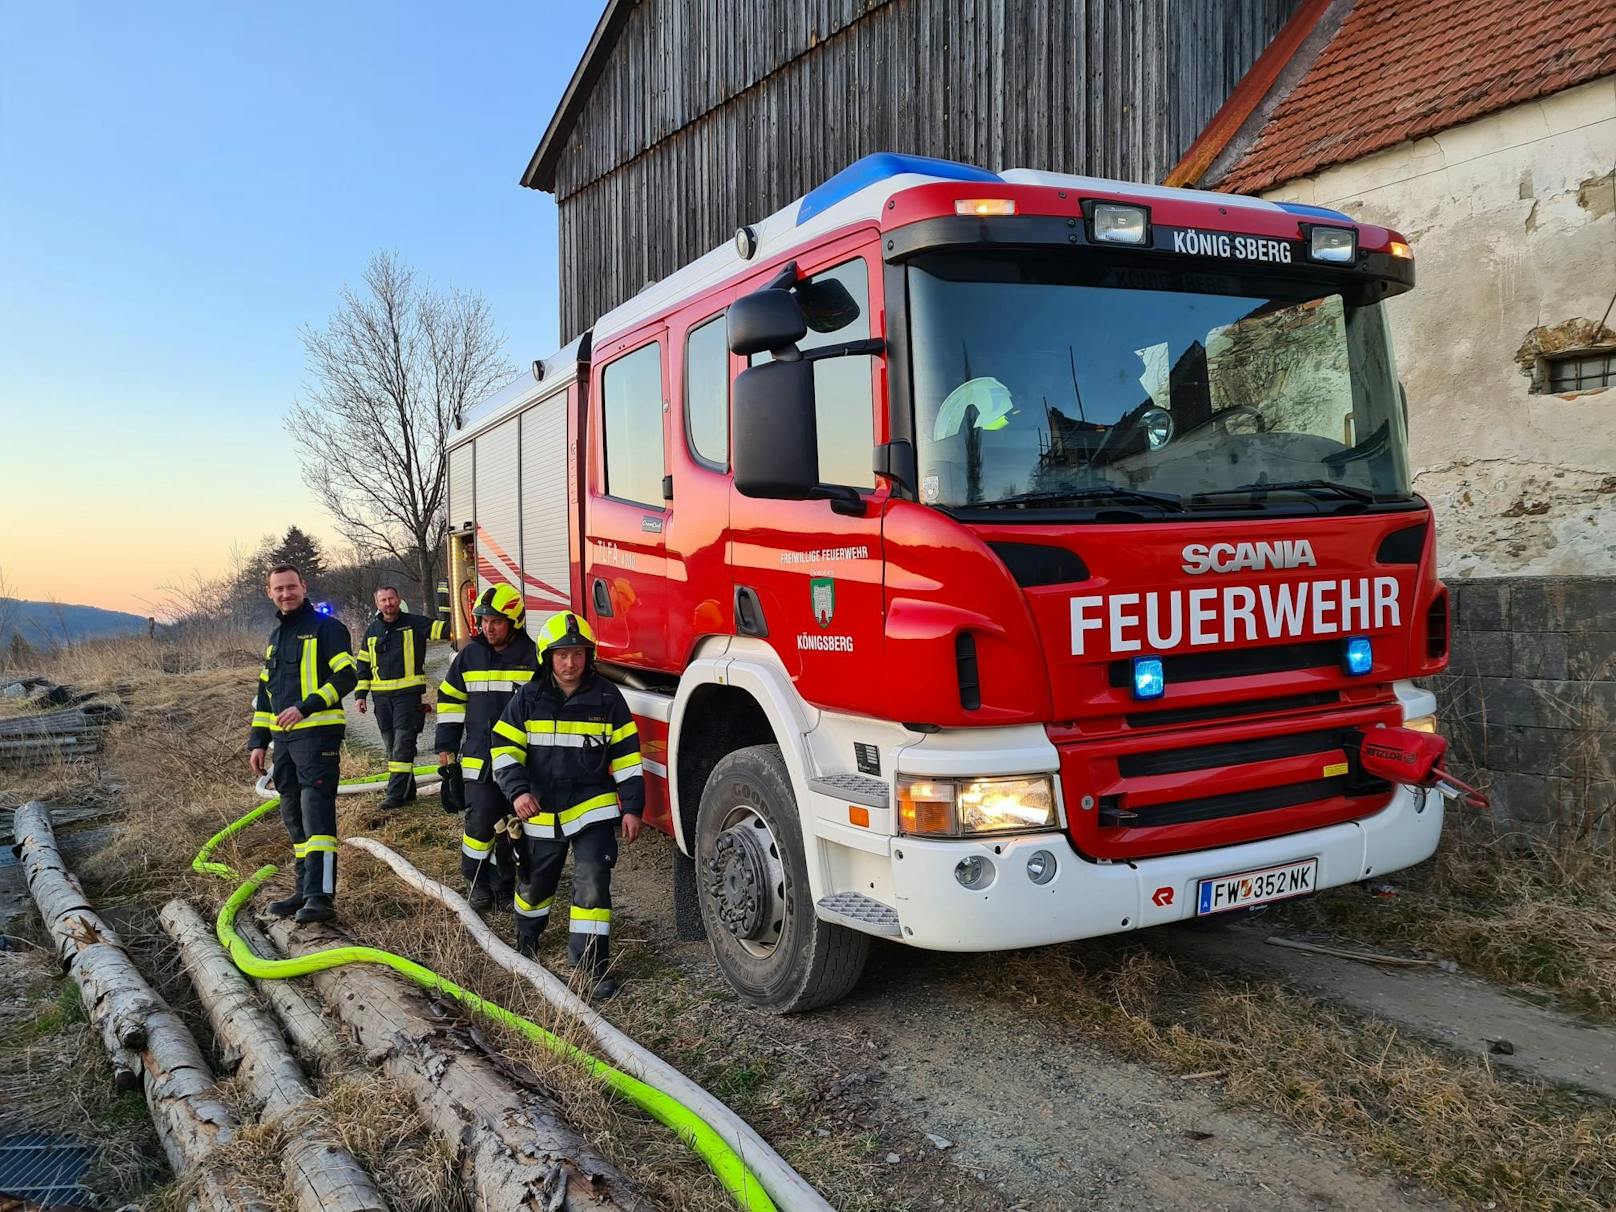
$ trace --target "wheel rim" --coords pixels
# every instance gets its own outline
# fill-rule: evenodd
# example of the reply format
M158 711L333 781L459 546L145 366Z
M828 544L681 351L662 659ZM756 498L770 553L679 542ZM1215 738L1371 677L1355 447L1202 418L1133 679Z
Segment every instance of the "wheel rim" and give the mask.
M723 818L713 851L706 864L706 890L721 925L749 955L764 959L773 953L783 935L786 914L785 873L780 847L766 821L754 807L745 804L733 806Z

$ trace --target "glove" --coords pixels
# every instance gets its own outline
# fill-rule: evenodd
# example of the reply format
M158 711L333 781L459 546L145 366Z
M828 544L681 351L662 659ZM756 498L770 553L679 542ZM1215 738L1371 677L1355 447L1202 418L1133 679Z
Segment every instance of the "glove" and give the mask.
M519 840L523 834L523 823L520 817L513 814L508 816L495 824L495 834L505 833L514 841Z
M466 806L462 768L457 761L438 766L438 772L441 780L440 791L441 807L446 814L457 814L465 812Z

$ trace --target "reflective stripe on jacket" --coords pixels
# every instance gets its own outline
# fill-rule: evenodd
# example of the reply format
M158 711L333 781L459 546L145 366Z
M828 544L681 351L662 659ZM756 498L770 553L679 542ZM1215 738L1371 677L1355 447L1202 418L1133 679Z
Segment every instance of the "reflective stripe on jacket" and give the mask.
M308 601L290 614L276 614L280 621L269 642L259 677L249 737L249 748L266 748L273 734L319 728L344 728L345 718L340 699L354 689L358 677L357 664L350 653L348 628L334 618L319 614ZM305 718L287 731L276 722L280 713L293 705L300 708Z
M525 835L546 838L573 835L590 824L644 811L644 788L637 726L619 689L591 670L573 695L565 698L551 677L536 680L517 693L494 728L496 742L492 752L495 778L509 800L530 792L538 800L540 811L523 822Z
M459 752L461 768L469 779L488 781L492 730L516 690L525 686L535 675L537 663L536 647L525 631L516 630L503 650L496 651L480 633L457 654L438 689L437 718L434 742L435 752Z
M428 642L449 639L449 625L442 621L434 621L422 616L402 612L394 622L388 623L378 613L371 621L360 643L356 658L360 669L356 697L363 699L368 692L383 692L426 687L424 670Z

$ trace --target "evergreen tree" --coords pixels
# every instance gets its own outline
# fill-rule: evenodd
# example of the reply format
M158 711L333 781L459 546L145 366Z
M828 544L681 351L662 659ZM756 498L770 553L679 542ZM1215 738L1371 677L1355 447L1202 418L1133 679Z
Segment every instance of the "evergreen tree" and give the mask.
M306 582L312 586L326 570L324 557L317 541L293 524L288 527L280 542L270 554L269 568L284 565L293 565L300 569Z

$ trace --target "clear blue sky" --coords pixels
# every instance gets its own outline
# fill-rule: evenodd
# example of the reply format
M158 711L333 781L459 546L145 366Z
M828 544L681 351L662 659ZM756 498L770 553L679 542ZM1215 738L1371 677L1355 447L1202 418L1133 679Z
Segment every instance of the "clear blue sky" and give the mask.
M13 594L139 610L167 583L221 568L232 541L248 545L291 522L328 534L329 523L304 488L281 420L305 382L299 327L323 324L373 251L391 249L437 284L483 292L519 366L557 345L554 200L517 184L596 23L604 2L450 5L357 2L88 4L0 4L0 432L8 478L0 527L0 569Z

